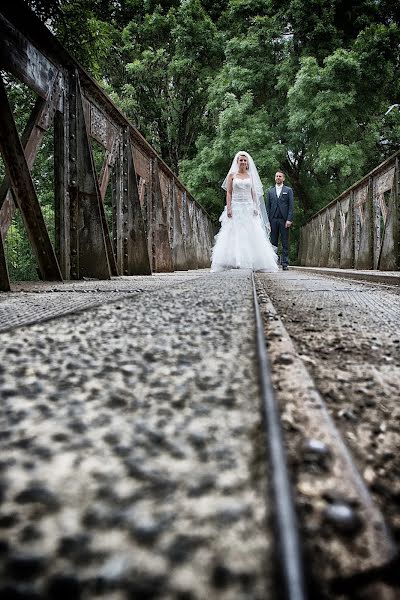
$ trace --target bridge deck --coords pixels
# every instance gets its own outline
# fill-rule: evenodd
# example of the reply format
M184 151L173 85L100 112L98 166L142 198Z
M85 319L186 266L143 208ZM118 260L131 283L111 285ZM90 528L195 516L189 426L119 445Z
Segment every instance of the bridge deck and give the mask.
M168 599L191 592L194 598L271 598L273 538L265 535L267 473L262 464L250 273L243 271L218 274L195 271L147 277L118 278L108 282L88 281L63 284L33 284L16 286L12 294L0 294L0 323L1 465L3 481L0 521L8 536L1 546L11 587L16 567L36 570L33 585L69 585L85 589L85 598L94 598L99 590L118 600L121 586L135 597L145 593ZM395 286L344 281L300 270L255 276L269 296L352 450L359 468L398 538L400 528L398 500L400 429L400 293Z
M111 598L138 598L217 597L218 589L228 586L223 598L271 597L268 571L273 562L264 532L266 482L262 463L255 450L259 420L253 329L248 326L253 320L250 273L239 272L218 277L188 274L114 281L110 283L86 282L64 293L49 288L41 295L25 291L4 302L27 311L30 320L34 311L65 310L65 303L77 296L75 308L87 310L0 334L0 392L4 397L0 408L5 431L1 444L2 464L8 483L0 520L9 519L8 537L11 560L29 550L29 557L39 556L38 573L47 583L54 574L71 573L76 586L84 589L85 598L94 598L98 587ZM90 308L89 289L95 303L103 290L103 305Z
M106 281L92 280L71 281L59 284L52 282L34 282L14 283L12 293L0 294L0 331L27 324L43 321L103 304L109 303L124 297L159 289L163 287L197 279L204 273L201 269L192 271L158 274L152 276L116 277Z

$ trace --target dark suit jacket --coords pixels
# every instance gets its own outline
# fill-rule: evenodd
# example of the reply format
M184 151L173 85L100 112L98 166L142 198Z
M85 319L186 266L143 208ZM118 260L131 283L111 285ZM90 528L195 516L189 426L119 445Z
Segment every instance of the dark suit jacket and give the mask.
M280 213L285 221L293 221L294 215L294 207L293 192L292 188L284 185L279 199L277 198L275 185L268 190L268 193L266 207L267 213L270 221L273 217L274 218L277 206L279 206Z

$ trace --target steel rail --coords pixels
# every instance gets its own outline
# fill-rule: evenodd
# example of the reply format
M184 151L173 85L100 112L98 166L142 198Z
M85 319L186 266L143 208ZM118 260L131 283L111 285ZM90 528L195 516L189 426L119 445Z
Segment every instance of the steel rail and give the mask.
M297 352L290 337L270 300L265 301L259 310L261 315L268 315L268 331L275 341L268 351L272 361L285 354L292 357L290 372L280 376L280 386L276 396L283 398L293 391L293 376L296 381L296 394L291 394L292 408L299 415L297 423L304 442L317 441L328 451L329 461L323 471L323 477L318 477L318 471L309 471L304 460L296 475L296 489L300 498L306 494L307 502L315 508L303 515L305 531L313 531L312 540L305 533L304 544L310 553L309 544L319 553L318 560L333 566L326 580L337 589L350 590L355 581L359 587L386 582L398 561L398 553L393 536L386 523L382 513L362 477L349 448L334 421L327 406ZM322 544L315 545L315 534L316 518L320 528L325 522L333 533L330 544L328 539ZM350 509L348 514L349 520L347 524L337 518L338 513L329 512L328 508L340 508L340 506ZM325 510L321 505L321 499L325 504ZM381 597L390 597L384 592ZM314 491L310 495L310 485ZM261 287L266 293L265 284ZM356 527L351 534L351 527ZM335 495L330 497L333 490Z
M285 589L285 596L287 600L306 600L307 594L301 546L296 513L292 494L280 420L280 416L271 379L269 361L266 348L266 342L263 323L258 301L254 277L252 272L252 282L256 329L256 339L259 367L259 378L261 391L266 441L269 451L269 462L271 471L272 487L276 517L280 566L281 575Z

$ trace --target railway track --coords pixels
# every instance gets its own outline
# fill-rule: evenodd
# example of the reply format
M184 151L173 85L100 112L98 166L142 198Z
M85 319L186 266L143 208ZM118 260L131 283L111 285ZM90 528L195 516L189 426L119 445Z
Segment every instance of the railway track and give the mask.
M98 594L118 600L146 597L174 600L178 597L236 600L395 600L390 578L396 555L393 540L323 402L258 278L244 272L188 279L183 276L172 285L144 290L142 282L115 295L96 290L92 305L73 306L81 312L71 313L54 290L49 296L53 305L34 315L34 294L30 295L27 312L11 331L1 333L0 360L0 392L3 396L0 433L2 480L9 482L0 509L0 593L27 593L46 600L70 584L71 598L96 599ZM38 568L21 583L15 583L15 564ZM75 478L75 465L80 465L82 480ZM2 528L7 527L8 541L2 540ZM261 407L263 427L257 409Z
M361 476L349 450L333 420L325 403L306 369L261 282L253 279L254 296L266 435L272 473L286 471L282 478L291 480L292 488L272 478L276 517L281 545L287 552L281 552L281 572L284 578L287 598L375 598L395 600L398 596L398 589L391 587L398 564L396 546L382 513ZM284 505L289 506L290 514L297 514L300 525L296 534L292 530L295 526L295 518L283 518ZM268 348L268 360L263 356L265 344ZM293 541L286 543L291 535Z
M277 532L277 551L279 558L279 568L285 592L285 597L289 600L306 600L307 596L306 585L306 577L299 535L298 525L291 487L290 478L280 420L280 412L276 401L273 387L261 313L259 306L254 277L252 279L256 332L256 340L259 369L262 414L265 427L265 439L268 450L266 454L270 470L270 490L274 501L275 523L273 527Z

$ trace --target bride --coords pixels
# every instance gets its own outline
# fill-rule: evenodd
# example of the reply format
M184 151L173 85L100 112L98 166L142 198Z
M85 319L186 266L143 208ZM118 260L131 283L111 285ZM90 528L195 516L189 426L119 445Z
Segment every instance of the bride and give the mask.
M248 269L274 272L278 271L278 258L269 240L270 226L263 198L263 187L253 160L247 152L238 152L234 158L230 169L221 187L226 190L226 206L220 218L221 228L215 239L212 255L211 273L229 269Z

